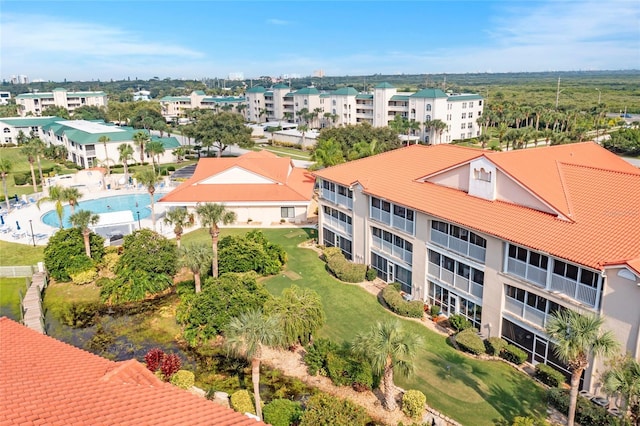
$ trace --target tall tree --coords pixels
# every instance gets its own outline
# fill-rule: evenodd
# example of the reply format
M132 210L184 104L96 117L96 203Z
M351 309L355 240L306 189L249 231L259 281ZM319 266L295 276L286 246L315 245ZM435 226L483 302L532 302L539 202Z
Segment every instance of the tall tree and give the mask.
M150 197L150 202L152 222L153 231L157 230L156 229L155 204L154 196L155 190L155 185L159 182L160 178L153 170L145 169L136 174L137 181L146 187Z
M102 143L104 147L105 155L105 163L107 167L107 175L111 174L110 173L109 159L107 147L107 144L110 140L109 136L103 135L98 139L98 142Z
M318 169L323 167L327 167L343 163L345 162L344 154L341 145L333 138L330 139L318 141L311 155L311 159L315 161L314 168Z
M140 164L144 163L144 156L145 148L146 144L151 140L149 134L143 131L138 131L133 135L133 140L138 149L140 153Z
M145 150L147 154L151 157L152 161L152 168L155 173L156 169L155 165L156 163L156 155L158 158L158 164L159 162L159 156L163 154L166 151L162 142L157 140L155 140L147 143Z
M566 364L571 373L570 386L570 401L568 417L568 425L573 426L574 424L578 393L581 375L589 366L589 358L593 356L610 356L619 347L612 332L608 331L602 333L601 329L605 318L591 314L583 315L575 311L564 309L551 314L546 329L547 335L557 343L554 350L557 357Z
M261 310L253 310L242 313L238 317L233 318L225 330L225 344L229 350L237 354L242 354L251 362L252 372L252 378L256 411L257 416L262 420L262 409L259 389L260 373L260 365L264 347L277 347L281 345L284 339L284 335L280 325L280 319L276 316L264 316Z
M193 226L194 222L193 214L188 212L187 208L183 207L177 207L167 211L165 215L164 221L167 225L174 226L174 231L178 248L180 248L181 242L181 238L184 232L184 229Z
M60 229L64 229L64 211L62 203L66 200L65 189L60 186L55 185L48 188L48 192L49 192L48 196L43 197L38 200L36 204L39 208L42 203L47 202L53 202L55 206L55 210L59 220L59 225Z
M179 248L179 264L188 268L194 274L195 289L195 293L201 293L201 276L211 264L211 252L205 243L196 243Z
M35 173L34 164L36 160L37 153L37 149L30 139L21 149L21 153L26 156L29 163L31 173L33 188L34 192L38 192L37 182Z
M42 170L41 162L41 158L44 154L45 149L46 147L44 142L34 134L30 137L29 143L32 147L33 151L35 155L38 168L41 185L45 186L44 185L44 178Z
M134 151L131 145L125 143L118 146L119 156L119 161L123 164L124 168L125 180L125 184L129 183L128 163L133 157L133 153Z
M63 200L69 203L71 214L75 214L75 207L78 203L78 199L82 198L82 193L76 187L72 187L62 189L62 194Z
M442 143L442 135L444 131L449 127L446 123L439 119L434 119L436 120L431 120L431 124L430 122L431 127L434 131L434 132L438 134L438 143Z
M422 343L421 337L404 329L398 320L393 320L384 322L378 322L369 332L357 335L351 347L354 353L369 360L375 372L381 375L381 383L384 395L384 407L391 412L397 408L395 397L394 370L405 376L412 374L414 369L413 359Z
M325 319L325 314L320 297L316 292L308 288L302 288L295 285L285 289L280 297L268 300L265 305L265 311L269 314L277 314L281 319L281 327L284 332L287 345L295 344L299 343L305 345L311 341L312 335L324 325Z
M637 421L640 417L640 362L627 355L623 357L617 358L610 364L610 367L602 376L605 391L612 395L617 394L621 396L622 400L622 404L621 408L623 412L628 413Z
M227 210L222 204L212 203L205 203L200 205L195 209L202 227L208 227L212 240L212 273L214 278L218 278L218 245L220 229L219 224L221 223L225 225L229 224L236 220L236 216L235 212Z
M91 254L90 237L91 231L89 227L91 225L95 225L100 221L100 216L91 212L87 210L79 210L78 212L71 215L70 217L70 221L73 226L80 229L82 233L84 241L85 250L87 257L91 258Z
M237 145L242 148L250 148L255 144L251 138L251 129L244 124L244 118L239 114L228 112L224 112L217 114L208 111L203 113L196 123L194 133L196 140L208 148L213 147L217 149L217 156L220 157L227 148L232 145Z
M0 158L0 175L2 179L3 188L3 192L7 208L7 212L10 212L10 207L9 196L7 192L7 180L8 174L12 171L13 165L9 159L5 158Z

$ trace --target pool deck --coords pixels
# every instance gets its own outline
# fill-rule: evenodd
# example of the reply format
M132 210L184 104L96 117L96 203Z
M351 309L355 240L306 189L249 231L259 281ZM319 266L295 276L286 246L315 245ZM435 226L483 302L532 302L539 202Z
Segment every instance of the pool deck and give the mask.
M46 213L56 207L54 202L44 202L39 207L34 203L30 203L18 208L13 207L10 212L6 214L6 204L2 202L2 208L5 225L0 227L0 240L24 244L34 244L34 239L31 235L31 225L33 229L33 233L36 237L35 244L43 246L47 244L49 237L55 233L59 228L49 226L42 222L41 217ZM82 201L121 195L148 194L147 190L129 189L89 190L81 189L82 196L79 200L79 205L76 210L82 209ZM164 212L164 208L156 205L156 221L157 231L169 238L174 237L171 227L164 225L159 217ZM139 221L143 228L151 228L153 220L149 217ZM19 223L20 229L18 232L16 222Z

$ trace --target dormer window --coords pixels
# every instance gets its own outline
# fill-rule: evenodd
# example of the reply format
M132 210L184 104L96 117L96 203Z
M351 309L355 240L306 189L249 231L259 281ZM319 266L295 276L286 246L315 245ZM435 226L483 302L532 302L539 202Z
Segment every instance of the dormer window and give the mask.
M487 171L483 168L479 168L481 169L474 169L474 177L476 180L480 180L488 182L491 182L491 175L492 173Z

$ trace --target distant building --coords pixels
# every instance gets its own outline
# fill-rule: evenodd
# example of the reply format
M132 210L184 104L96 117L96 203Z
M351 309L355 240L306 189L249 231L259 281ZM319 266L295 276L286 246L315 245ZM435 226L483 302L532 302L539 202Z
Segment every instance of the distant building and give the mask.
M151 95L150 91L144 90L140 90L133 93L133 101L148 101L151 99Z
M229 73L228 76L228 80L237 81L241 81L245 79L244 77L244 73L240 72L237 72L233 73Z
M10 99L11 99L11 93L7 91L0 91L0 105L6 105L8 104Z
M228 109L231 111L242 113L245 103L245 97L225 96L207 96L204 91L199 90L193 92L188 96L166 96L160 99L161 109L162 116L169 122L185 117L188 111L196 108L217 110L216 111Z
M43 110L50 106L56 106L64 108L71 113L77 108L83 106L88 106L107 107L107 95L103 92L99 91L77 92L69 92L65 89L61 88L56 88L51 92L31 93L21 94L16 96L16 103L18 106L18 113L23 117L27 115L41 116Z
M24 75L12 75L10 80L12 84L27 84L29 83L29 79L28 76Z

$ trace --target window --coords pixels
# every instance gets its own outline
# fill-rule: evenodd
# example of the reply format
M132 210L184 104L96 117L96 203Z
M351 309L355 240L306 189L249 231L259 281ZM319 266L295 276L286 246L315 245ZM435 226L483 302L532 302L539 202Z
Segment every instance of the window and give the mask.
M466 123L461 123L461 129L465 129L466 127ZM464 134L462 134L463 139L464 138Z
M425 117L425 121L431 121L431 115L426 115Z
M281 218L294 218L295 216L295 208L293 207L281 207Z
M427 104L426 107L426 111L431 111L431 104Z
M469 102L469 108L472 108L473 106L473 101Z
M473 282L479 284L479 285L483 285L484 281L484 272L476 269L472 268L471 278Z
M506 291L505 289L506 296L524 303L525 297L525 291L516 287L506 285Z
M336 102L335 98L332 102L332 105L335 106L336 106Z
M303 103L305 106L308 105L308 101L305 99L303 102Z
M455 268L455 261L452 259L448 257L444 256L442 256L443 260L443 265L441 266L445 267L443 268L451 272L454 272Z
M3 129L3 132L6 133L10 133L10 128L7 127Z
M462 103L462 108L467 108L467 103L465 102Z
M467 265L459 262L457 262L457 267L456 274L466 279L470 277L471 268Z
M561 261L555 260L554 263L554 268L553 272L558 275L568 278L572 280L577 281L578 277L578 267Z
M429 262L439 266L440 265L440 261L441 255L438 253L432 250L429 250L428 257L429 255Z
M462 113L462 117L460 118L465 119L466 119L467 114L466 113Z
M519 260L523 262L526 262L527 258L527 250L518 246L510 245L509 248L509 252L508 256L515 259Z
M535 252L530 252L530 256L529 263L532 265L546 270L547 269L548 257Z
M580 277L580 281L581 283L594 288L597 288L598 282L598 276L597 274L593 272L588 270L582 269L581 272Z
M481 106L482 106L482 100L480 100L479 102L478 100L478 105Z
M488 171L487 171L483 168L479 168L481 169L474 169L474 179L489 182L491 182L491 178L492 172Z
M469 119L473 118L473 112L469 112L468 114L468 118L471 118Z

